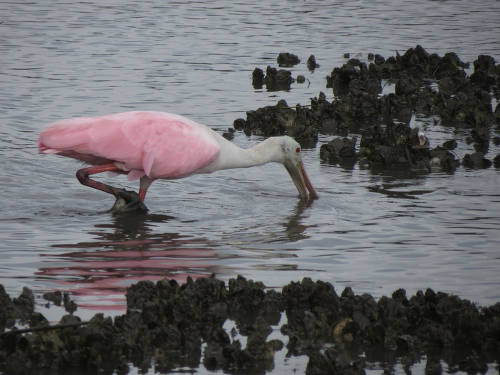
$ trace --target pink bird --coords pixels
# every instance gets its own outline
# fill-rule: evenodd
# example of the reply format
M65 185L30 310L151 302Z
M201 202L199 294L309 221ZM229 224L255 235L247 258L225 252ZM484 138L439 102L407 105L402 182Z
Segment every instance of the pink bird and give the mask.
M135 111L96 117L86 117L63 120L49 125L39 135L39 152L43 154L56 154L77 159L93 166L77 170L76 176L82 184L114 195L117 199L122 198L130 204L142 205L149 187L155 179L177 179L200 173L210 173L218 170L256 166L271 162L282 163L289 173L302 199L316 199L318 196L309 179L300 157L301 146L289 136L271 137L248 149L241 149L211 129L182 116L168 113L148 111ZM88 177L101 172L111 172L127 174L129 180L140 180L139 194L114 187L94 180Z

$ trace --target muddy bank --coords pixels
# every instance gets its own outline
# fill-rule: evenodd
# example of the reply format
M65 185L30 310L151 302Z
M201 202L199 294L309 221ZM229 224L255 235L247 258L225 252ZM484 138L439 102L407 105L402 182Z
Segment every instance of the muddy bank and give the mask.
M204 278L181 285L166 279L155 283L144 281L127 288L127 313L112 319L97 313L89 322L81 322L79 318L68 313L57 325L51 325L41 314L35 312L32 292L25 288L18 298L11 299L0 285L0 371L10 374L56 374L77 370L83 373L127 374L129 362L144 372L154 364L155 371L166 372L181 366L195 368L202 366L210 370L221 369L228 373L262 374L278 365L274 361L275 353L282 350L289 356L306 355L308 359L306 374L363 374L365 367L376 362L390 372L398 362L409 368L426 355L429 373L442 374L441 360L445 361L450 369L482 374L490 364L500 362L500 303L487 307L478 307L468 300L428 289L409 297L402 289L378 300L367 294L357 295L348 287L338 294L331 284L306 278L286 285L281 292L267 288L261 283L239 277L226 283L214 278ZM279 328L280 338L270 339L269 334ZM31 327L23 331L13 326Z
M430 170L435 167L451 172L462 163L466 168L489 168L493 162L485 157L489 149L491 129L499 131L500 123L500 67L491 56L480 55L471 65L462 61L456 53L451 52L441 56L429 53L422 47L418 45L407 50L404 54L386 57L370 53L366 62L351 57L343 66L334 68L326 80L326 88L331 89L334 96L330 102L322 92L306 106L290 106L283 100L273 106L268 106L246 112L246 119L237 119L234 123L235 129L251 134L269 136L287 134L295 138L305 147L315 147L319 134L334 135L344 137L354 133L361 136L359 154L355 157L363 166L376 168L401 166ZM466 130L469 134L466 141L474 145L474 152L464 156L462 161L457 159L451 149L443 145L437 145L432 139L416 141L414 135L423 130L410 128L411 120L415 115L433 117L440 125ZM343 159L333 152L337 146L333 144L323 149L321 159L330 162ZM350 154L344 164L352 164ZM288 90L293 81L286 81Z

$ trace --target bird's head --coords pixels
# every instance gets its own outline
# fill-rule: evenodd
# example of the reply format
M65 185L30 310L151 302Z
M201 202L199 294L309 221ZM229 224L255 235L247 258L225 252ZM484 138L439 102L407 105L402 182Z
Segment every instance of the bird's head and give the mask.
M301 145L289 136L282 136L280 140L282 152L283 152L283 160L282 162L290 175L302 199L317 199L318 195L313 187L305 170L301 157Z

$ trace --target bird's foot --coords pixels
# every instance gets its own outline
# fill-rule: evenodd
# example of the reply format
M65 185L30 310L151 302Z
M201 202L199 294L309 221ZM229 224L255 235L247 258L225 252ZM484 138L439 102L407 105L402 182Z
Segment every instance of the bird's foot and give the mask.
M113 206L110 211L114 214L129 213L147 213L148 209L143 202L139 196L135 191L122 190L115 193L116 200Z

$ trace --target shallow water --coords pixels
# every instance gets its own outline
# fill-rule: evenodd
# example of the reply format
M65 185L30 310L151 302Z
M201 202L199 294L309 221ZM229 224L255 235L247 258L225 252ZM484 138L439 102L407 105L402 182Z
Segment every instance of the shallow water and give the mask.
M473 4L467 1L379 2L354 1L262 2L252 4L224 1L205 3L152 1L128 2L119 0L102 2L0 2L0 160L0 188L3 198L0 219L0 281L11 295L17 295L24 285L34 289L41 306L43 291L58 289L70 290L79 306L78 314L85 319L98 310L113 314L123 312L124 289L133 282L171 277L179 280L213 274L224 279L240 274L278 288L291 281L307 277L332 282L339 293L345 286L380 297L402 286L409 294L428 287L462 296L485 306L500 301L500 173L496 169L476 170L458 169L454 174L401 171L372 172L356 167L351 171L319 162L319 146L331 138L322 136L316 148L304 150L304 163L320 198L309 206L302 205L284 168L278 165L224 172L174 181L157 181L151 187L147 201L151 213L141 217L115 218L106 211L114 202L108 195L81 186L73 175L80 164L62 157L38 155L36 146L39 130L46 124L63 118L103 114L140 109L160 110L182 114L222 131L248 111L286 98L289 104L307 103L322 90L331 98L331 90L325 88L325 76L344 62L345 51L365 59L368 52L379 53L387 57L419 44L432 53L456 52L463 61L473 62L481 53L500 59L500 3L494 0ZM308 82L292 85L290 92L268 92L251 88L251 72L256 67L276 66L276 55L285 50L299 55L303 63L291 69L294 76L304 73ZM433 146L453 137L463 141L467 134L433 124L432 119L418 118L414 121L424 128ZM244 148L255 144L261 138L236 133L234 142ZM305 62L312 53L321 67L309 74ZM460 141L456 154L460 158L473 148ZM136 189L122 177L103 179ZM491 144L487 158L492 159L500 150Z

